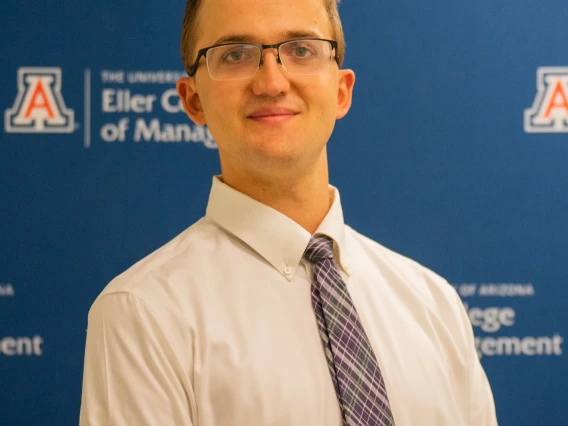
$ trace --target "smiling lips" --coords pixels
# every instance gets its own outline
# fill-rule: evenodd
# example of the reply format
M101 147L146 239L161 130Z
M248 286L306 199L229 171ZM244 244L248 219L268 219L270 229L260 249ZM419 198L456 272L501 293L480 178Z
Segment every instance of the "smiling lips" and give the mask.
M267 124L277 124L285 122L293 118L299 112L286 108L275 108L272 107L268 108L263 108L256 110L246 117L255 121L260 122Z

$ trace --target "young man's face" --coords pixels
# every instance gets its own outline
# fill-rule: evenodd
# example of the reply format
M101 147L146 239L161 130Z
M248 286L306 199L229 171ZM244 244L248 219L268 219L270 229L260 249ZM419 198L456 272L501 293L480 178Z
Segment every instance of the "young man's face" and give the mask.
M237 168L243 171L267 173L306 167L320 157L333 129L336 119L343 117L350 108L354 75L350 70L340 70L334 60L318 75L291 75L277 63L275 49L264 50L264 62L254 76L247 79L227 81L212 80L209 76L205 59L201 59L195 78L182 79L178 84L178 90L191 119L198 124L207 124L218 145L223 167ZM196 53L199 49L218 44L220 39L230 36L256 44L273 44L295 38L298 33L317 38L333 39L332 27L322 0L203 0L198 17L198 33Z

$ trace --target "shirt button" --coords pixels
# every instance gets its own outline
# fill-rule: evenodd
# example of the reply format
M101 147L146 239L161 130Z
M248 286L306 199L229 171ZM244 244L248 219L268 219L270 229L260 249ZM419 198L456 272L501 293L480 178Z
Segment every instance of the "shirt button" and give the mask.
M292 272L292 268L289 266L288 266L284 268L284 274L286 275L290 275Z

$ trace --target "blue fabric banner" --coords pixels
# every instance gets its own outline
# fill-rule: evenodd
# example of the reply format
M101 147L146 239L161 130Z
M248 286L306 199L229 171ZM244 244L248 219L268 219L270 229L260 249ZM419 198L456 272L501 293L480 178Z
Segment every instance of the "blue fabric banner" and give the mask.
M388 247L422 263L450 281L463 299L476 334L476 347L493 389L500 426L536 425L553 426L568 424L565 404L568 399L566 341L568 334L568 271L565 264L568 251L568 57L564 43L568 36L566 0L527 0L523 2L402 0L395 2L342 2L340 9L347 40L346 65L358 74L353 106L347 117L339 122L329 144L331 183L340 189L347 223ZM184 2L53 2L4 0L0 8L0 103L4 119L0 137L0 393L3 407L0 425L73 425L78 423L87 312L98 293L115 276L203 216L212 176L220 171L215 141L207 129L188 121L175 90L176 79L185 75L179 54L179 41Z

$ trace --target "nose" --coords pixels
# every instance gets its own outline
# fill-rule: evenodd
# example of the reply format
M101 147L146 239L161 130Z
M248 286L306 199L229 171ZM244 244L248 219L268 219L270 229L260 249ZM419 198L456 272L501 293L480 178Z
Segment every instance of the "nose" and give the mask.
M277 52L274 48L263 52L262 64L253 77L252 84L253 93L258 96L267 95L273 97L287 93L291 87L286 72L279 64Z

